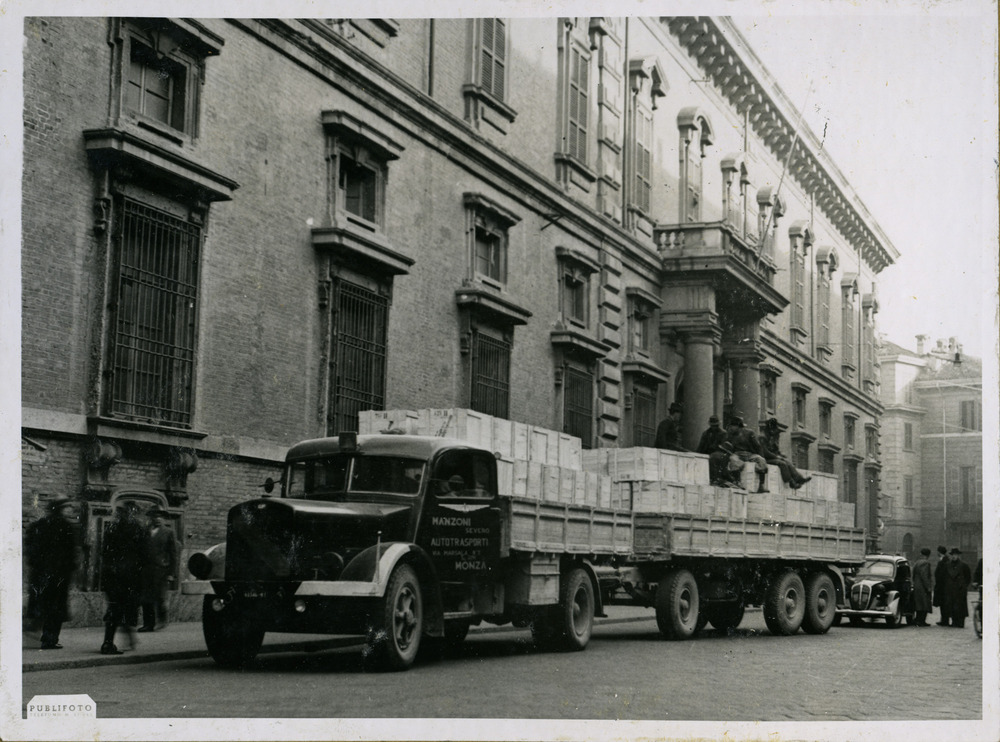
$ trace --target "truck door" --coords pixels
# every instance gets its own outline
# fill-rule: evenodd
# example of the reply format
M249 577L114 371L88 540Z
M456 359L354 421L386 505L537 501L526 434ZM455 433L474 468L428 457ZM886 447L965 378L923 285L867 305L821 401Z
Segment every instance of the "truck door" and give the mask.
M500 548L500 513L496 497L496 467L494 458L486 452L463 450L447 450L432 463L421 529L422 536L417 540L432 558L441 580L464 582L486 578L498 568Z

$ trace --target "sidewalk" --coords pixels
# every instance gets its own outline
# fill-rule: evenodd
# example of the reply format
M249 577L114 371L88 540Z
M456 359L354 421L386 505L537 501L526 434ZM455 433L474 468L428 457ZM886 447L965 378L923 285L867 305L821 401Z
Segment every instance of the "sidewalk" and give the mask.
M133 650L126 649L127 641L120 631L115 643L125 652L120 655L102 655L99 650L103 639L103 627L64 628L60 635L61 650L40 650L37 635L22 634L22 672L69 669L109 665L132 664L207 657L201 624L197 622L172 623L163 630L138 634L139 646ZM358 635L342 636L266 633L261 653L297 651L319 651L360 644L362 639ZM595 618L595 627L610 624L655 619L652 609L620 606L612 606L607 609L609 618ZM510 625L497 627L486 623L471 628L470 635L482 633L520 631Z

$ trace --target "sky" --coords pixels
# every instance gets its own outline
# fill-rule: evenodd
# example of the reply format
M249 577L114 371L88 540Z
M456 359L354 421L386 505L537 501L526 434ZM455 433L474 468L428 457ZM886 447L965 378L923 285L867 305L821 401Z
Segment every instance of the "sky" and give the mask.
M935 339L955 337L968 355L995 354L996 253L996 86L993 39L983 39L984 17L963 11L976 3L899 3L895 12L872 15L856 10L819 16L776 13L733 16L736 25L808 124L898 251L901 257L877 277L880 330L888 340L915 351L918 333ZM860 3L857 8L886 7L881 3Z

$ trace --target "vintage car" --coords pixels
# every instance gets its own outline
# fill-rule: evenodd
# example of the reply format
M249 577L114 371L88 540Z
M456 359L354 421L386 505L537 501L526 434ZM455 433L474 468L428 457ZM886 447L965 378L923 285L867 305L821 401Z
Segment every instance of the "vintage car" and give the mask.
M867 555L864 563L853 576L848 577L849 588L846 605L838 606L836 620L838 624L844 616L855 626L861 625L867 619L883 619L888 627L901 626L904 616L909 624L914 621L912 570L909 562L905 557L892 555Z

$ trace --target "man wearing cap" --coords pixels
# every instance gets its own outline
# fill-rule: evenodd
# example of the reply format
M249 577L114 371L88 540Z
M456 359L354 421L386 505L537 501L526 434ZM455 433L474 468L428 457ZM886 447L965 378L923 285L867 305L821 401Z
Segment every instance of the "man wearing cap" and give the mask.
M952 627L964 628L964 621L968 614L968 589L971 582L971 571L969 567L961 558L961 552L957 547L950 550L950 558L947 564L948 580L945 595L945 600L947 604Z
M728 485L727 478L727 467L730 453L723 451L720 447L727 439L727 434L721 427L719 419L715 414L709 417L709 426L702 434L696 449L697 453L705 454L709 456L710 478L711 484Z
M116 633L119 626L125 629L132 647L138 646L134 636L138 615L143 563L146 553L147 532L139 517L140 508L135 502L129 501L116 508L115 517L108 528L103 541L101 579L102 588L106 595L108 606L105 616L105 634L100 653L116 655L122 653L114 643Z
M680 425L682 406L675 402L670 405L668 417L661 421L657 429L654 446L657 448L685 452L689 450L681 444L681 429Z
M933 606L939 607L940 611L940 619L936 624L940 626L949 626L949 620L947 602L945 597L948 580L948 573L947 568L948 564L947 551L946 546L940 545L937 547L938 561L934 573Z
M727 430L728 440L732 445L737 456L745 462L753 462L758 479L758 485L757 492L764 493L768 492L766 484L766 478L768 469L766 460L761 454L763 450L757 437L752 431L744 427L744 421L740 415L735 414L731 417Z
M925 547L920 550L921 556L913 566L913 598L915 614L914 625L924 627L929 625L926 620L927 616L931 609L932 576L930 561L931 550Z
M760 442L763 456L767 463L777 466L784 482L794 489L798 489L811 480L811 477L803 476L781 452L779 447L780 433L786 426L782 425L776 418L771 418L763 424L764 437Z
M167 583L176 566L177 546L172 530L164 525L164 517L170 514L158 508L153 508L149 513L150 523L148 535L146 559L143 568L143 579L142 602L143 624L137 631L142 632L149 632L158 628L166 628L168 623L167 610Z
M28 618L31 623L41 622L41 650L62 649L59 639L62 624L68 617L68 595L71 579L80 562L80 545L78 509L75 502L61 495L48 504L48 514L29 525L25 535L25 555L29 570Z

